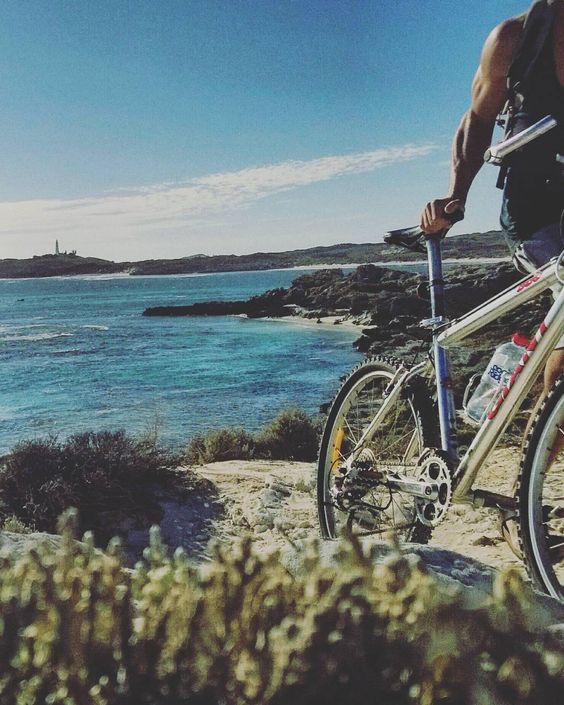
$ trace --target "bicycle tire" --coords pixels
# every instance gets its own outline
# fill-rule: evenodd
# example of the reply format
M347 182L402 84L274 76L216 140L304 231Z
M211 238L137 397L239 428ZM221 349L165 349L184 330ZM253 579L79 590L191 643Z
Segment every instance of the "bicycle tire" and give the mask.
M520 548L530 577L538 588L559 600L564 602L564 453L562 449L553 458L556 437L564 433L564 377L561 377L555 384L539 409L525 444L517 485L517 511Z
M349 424L349 431L342 431L349 413L355 403L360 422L359 431L372 418L382 400L382 393L398 370L400 362L391 358L373 357L354 368L343 383L330 408L322 436L319 453L317 477L317 496L320 531L323 538L336 538L340 530L338 518L345 524L345 519L338 514L331 497L331 490L334 483L336 457L347 442L347 433L354 438L355 433ZM392 410L406 429L405 436L397 435L395 426L385 429L367 444L376 459L376 466L400 460L408 475L416 472L416 461L426 447L435 447L439 436L436 412L426 382L421 377L414 377ZM383 522L381 531L376 528L376 533L384 534L391 529L396 529L400 540L427 543L431 534L431 528L419 522L415 515L413 497L401 494L401 507L409 506L409 516L402 516L401 527L399 520L394 526L394 520ZM401 457L403 441L409 447L409 457ZM368 402L363 400L369 395L372 406L366 411L360 412ZM391 500L398 501L400 493L394 494L387 488ZM363 530L367 530L366 519L357 523ZM386 516L381 511L382 519L389 518L389 511Z

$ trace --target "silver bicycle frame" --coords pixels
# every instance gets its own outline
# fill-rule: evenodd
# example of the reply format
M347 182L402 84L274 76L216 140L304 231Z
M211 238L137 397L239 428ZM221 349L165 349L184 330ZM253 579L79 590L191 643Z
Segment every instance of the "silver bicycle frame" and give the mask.
M497 296L458 319L444 325L441 330L436 330L433 339L442 448L452 459L456 458L454 478L455 484L454 501L468 501L472 485L481 466L495 447L499 439L514 417L564 331L564 290L556 277L556 263L552 262L513 285ZM503 388L497 403L489 413L463 458L458 462L456 447L450 440L456 435L456 423L451 410L453 406L449 367L444 365L443 360L448 361L448 349L499 317L527 302L550 287L559 292L555 300L508 382ZM435 241L428 246L434 250L434 255L440 259L440 242ZM429 259L431 270L431 255Z

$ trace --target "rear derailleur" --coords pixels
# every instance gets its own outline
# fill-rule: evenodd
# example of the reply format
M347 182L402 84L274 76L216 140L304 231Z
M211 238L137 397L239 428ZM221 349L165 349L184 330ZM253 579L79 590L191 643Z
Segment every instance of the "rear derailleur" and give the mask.
M340 467L336 475L331 493L336 507L350 515L360 511L368 512L374 516L390 507L395 493L413 497L416 518L423 525L433 527L439 524L445 516L452 496L451 473L447 460L440 450L428 449L420 456L414 473L406 476L392 467L376 467L377 460L371 449L364 449L356 461ZM368 493L377 489L383 490L376 498L372 494L370 503L362 500Z

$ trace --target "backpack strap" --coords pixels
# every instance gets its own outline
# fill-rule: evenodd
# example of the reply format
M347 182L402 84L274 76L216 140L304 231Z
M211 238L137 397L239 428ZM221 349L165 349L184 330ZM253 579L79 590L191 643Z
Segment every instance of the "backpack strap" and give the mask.
M513 110L518 109L523 101L523 95L528 85L536 65L551 31L553 22L556 14L558 0L536 0L531 7L526 16L520 41L508 72L507 83L510 100Z

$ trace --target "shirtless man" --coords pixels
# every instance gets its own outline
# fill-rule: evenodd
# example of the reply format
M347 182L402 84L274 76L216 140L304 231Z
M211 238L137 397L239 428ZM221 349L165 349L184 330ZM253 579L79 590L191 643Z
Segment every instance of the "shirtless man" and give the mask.
M483 155L491 143L497 116L511 97L508 85L508 74L517 50L521 51L525 41L531 42L530 33L525 32L527 13L503 22L490 33L483 48L480 64L473 81L471 105L463 117L454 139L452 154L450 188L447 196L433 200L426 205L421 217L421 226L425 232L431 234L448 228L450 224L445 215L459 210L463 211L471 184L483 164ZM547 163L554 163L555 153L564 141L560 131L557 147L549 146L553 153L539 166L532 166L530 153L511 165L506 178L501 223L512 250L521 243L525 249L530 246L534 259L535 245L540 242L545 253L534 264L541 265L564 248L560 232L560 219L564 206L564 192L547 191L545 168ZM513 133L518 132L548 114L564 114L564 0L538 0L530 10L541 14L549 29L546 37L543 41L540 56L536 58L528 84L522 88L523 94L516 115ZM546 365L544 377L544 392L548 393L552 385L564 368L564 349L557 349L551 355Z

